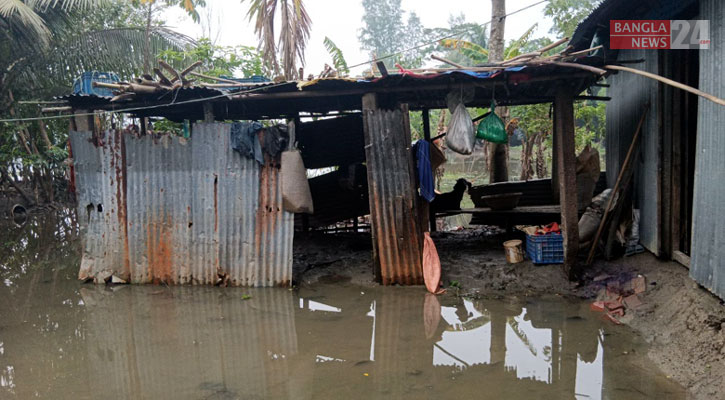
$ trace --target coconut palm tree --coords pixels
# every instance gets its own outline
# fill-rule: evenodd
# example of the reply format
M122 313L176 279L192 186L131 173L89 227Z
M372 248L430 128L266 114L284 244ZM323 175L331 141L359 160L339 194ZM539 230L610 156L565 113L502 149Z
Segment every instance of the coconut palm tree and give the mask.
M14 100L44 99L55 95L68 93L73 80L84 71L97 70L114 71L126 79L138 73L148 58L147 54L155 55L166 49L182 50L195 43L192 39L161 26L156 22L150 26L145 25L138 7L139 3L126 0L0 0L0 118L13 117L38 117L38 107L22 105ZM20 162L23 183L40 186L46 200L52 202L56 179L64 179L63 161L67 156L65 149L67 129L63 126L64 120L27 122L14 124L0 123L0 171L3 178L11 182ZM129 28L125 13L129 11L136 18ZM123 13L113 14L120 8Z
M129 77L138 72L148 58L148 54L154 55L165 49L182 50L195 43L192 39L162 26L152 25L145 27L101 26L94 30L78 29L89 21L88 16L94 13L102 13L109 2L101 0L0 0L0 80L0 113L8 106L8 90L19 85L24 89L39 88L45 89L68 88L70 82L84 70L110 70Z
M297 74L297 59L304 66L304 52L310 33L311 21L302 0L249 0L249 9L247 15L250 22L255 22L255 32L259 39L259 47L267 68L278 74L282 72L287 79L294 79ZM275 20L278 10L281 26L278 39L275 30ZM281 61L281 67L278 59L278 50Z

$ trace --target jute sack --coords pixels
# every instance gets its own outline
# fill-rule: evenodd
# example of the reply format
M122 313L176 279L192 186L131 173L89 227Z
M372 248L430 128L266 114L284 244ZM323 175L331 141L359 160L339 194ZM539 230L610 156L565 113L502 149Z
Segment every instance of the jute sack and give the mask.
M281 168L280 173L282 181L282 186L283 206L286 211L296 213L305 213L312 214L314 211L312 198L306 174L306 170L299 150L288 150L281 153Z

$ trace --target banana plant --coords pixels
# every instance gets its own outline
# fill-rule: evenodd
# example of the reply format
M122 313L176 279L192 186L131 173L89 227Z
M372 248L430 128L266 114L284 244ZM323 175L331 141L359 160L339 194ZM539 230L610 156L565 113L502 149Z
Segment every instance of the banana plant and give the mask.
M340 76L345 76L349 73L349 69L346 61L342 52L333 41L328 38L330 37L325 37L323 43L326 49L330 55L332 59L334 67L337 71Z
M486 63L488 60L488 50L475 43L461 39L443 39L438 42L442 46L449 49L456 50L469 59L472 63L477 64ZM509 44L504 51L504 60L509 59L517 56L521 54L521 50L524 46L531 38L535 30L539 25L536 23L525 31L523 35Z

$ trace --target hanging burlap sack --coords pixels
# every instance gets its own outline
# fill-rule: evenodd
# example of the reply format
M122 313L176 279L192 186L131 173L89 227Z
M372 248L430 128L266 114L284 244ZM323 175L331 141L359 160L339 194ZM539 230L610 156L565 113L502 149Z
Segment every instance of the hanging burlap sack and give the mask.
M283 206L286 211L296 213L305 213L312 214L314 211L312 198L306 174L306 170L299 150L288 150L281 153L281 167L280 174L282 181L282 186Z
M576 174L578 209L581 213L591 204L593 195L600 173L600 167L599 152L588 144L577 157L576 162Z

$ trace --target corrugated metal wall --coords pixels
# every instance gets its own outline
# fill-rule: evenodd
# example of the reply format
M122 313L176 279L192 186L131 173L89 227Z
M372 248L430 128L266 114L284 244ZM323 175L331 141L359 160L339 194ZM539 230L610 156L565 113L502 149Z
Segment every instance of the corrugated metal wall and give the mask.
M698 110L698 128L693 207L693 226L690 274L695 280L715 293L721 298L725 299L725 108L699 97ZM700 51L699 89L721 98L725 98L725 84L723 77L725 70L723 63L725 59L725 3L719 0L701 0L700 5L700 18L710 20L711 49Z
M385 285L396 284L414 285L423 283L422 264L422 228L418 213L417 194L413 166L407 107L390 110L378 109L369 96L365 96L363 100L366 149L371 225L376 266L376 277Z
M606 165L608 186L613 187L620 169L632 140L634 133L646 103L651 103L641 134L640 151L634 160L636 196L640 212L640 242L648 250L659 255L660 251L658 202L660 187L659 171L660 166L658 110L658 85L655 81L633 74L620 72L607 78L611 86L608 93L612 100L607 104L606 119ZM638 69L658 74L658 59L657 50L620 50L619 60L645 59L645 63L635 64Z
M229 124L195 124L191 140L169 136L158 137L150 136L138 137L113 131L106 133L102 146L95 147L88 132L71 132L71 138L78 186L79 214L92 216L84 220L84 251L80 278L102 280L112 274L135 283L157 282L215 284L221 279L235 286L262 286L287 285L291 280L293 228L293 214L283 211L278 170L272 162L263 166L234 152L230 146ZM102 204L103 213L85 211L89 204Z

